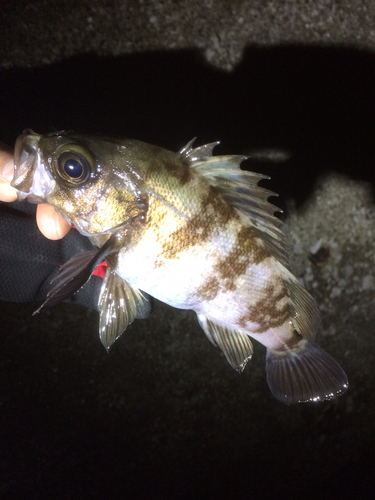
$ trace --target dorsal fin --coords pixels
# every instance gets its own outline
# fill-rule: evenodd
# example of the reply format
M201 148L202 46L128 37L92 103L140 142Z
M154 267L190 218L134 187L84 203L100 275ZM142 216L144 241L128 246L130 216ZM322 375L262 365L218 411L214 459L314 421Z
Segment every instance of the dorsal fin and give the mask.
M218 141L201 146L197 148L192 147L197 137L195 137L187 143L180 151L179 154L185 157L191 162L195 162L208 157L212 157L212 152L215 146L221 143Z
M290 299L290 310L291 320L296 331L302 336L311 341L314 341L321 324L321 319L319 310L313 298L302 286L292 273L279 264L276 263L287 290L288 295Z
M268 202L268 198L277 194L257 185L261 179L269 179L269 176L240 169L240 164L249 157L242 155L234 155L212 156L212 152L218 142L211 143L193 149L192 145L195 139L192 139L179 153L188 159L192 168L206 178L242 215L247 222L259 230L259 235L270 252L281 264L288 268L288 250L285 236L281 228L283 224L281 220L274 216L274 212L282 211Z

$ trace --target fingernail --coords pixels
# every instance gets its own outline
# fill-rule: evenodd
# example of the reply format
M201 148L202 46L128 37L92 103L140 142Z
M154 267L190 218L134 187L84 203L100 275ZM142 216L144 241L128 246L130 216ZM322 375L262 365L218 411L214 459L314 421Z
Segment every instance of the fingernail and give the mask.
M13 177L14 173L14 163L12 158L9 158L9 160L7 160L3 166L1 173L2 174L0 174L3 179L7 181L11 181Z

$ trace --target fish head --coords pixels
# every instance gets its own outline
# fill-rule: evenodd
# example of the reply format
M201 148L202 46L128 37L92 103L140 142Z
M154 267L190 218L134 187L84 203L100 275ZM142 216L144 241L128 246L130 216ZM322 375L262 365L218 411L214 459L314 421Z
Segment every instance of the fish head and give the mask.
M53 206L61 216L86 236L110 233L146 211L147 203L147 195L143 187L142 178L134 172L126 142L63 131L44 135L38 134L27 128L17 139L15 147L15 172L11 185L18 190L18 199L36 203L47 203Z

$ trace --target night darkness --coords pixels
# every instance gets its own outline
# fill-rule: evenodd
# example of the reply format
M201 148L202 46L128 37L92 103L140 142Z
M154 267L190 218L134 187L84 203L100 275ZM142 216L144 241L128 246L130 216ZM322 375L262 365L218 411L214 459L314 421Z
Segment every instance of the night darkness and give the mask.
M66 303L32 317L36 304L1 303L1 362L2 379L0 415L1 499L44 499L127 498L131 499L266 498L369 498L374 488L373 417L364 395L362 411L347 413L344 396L338 402L287 407L274 400L266 385L263 348L256 347L254 358L241 376L231 370L219 352L206 340L193 314L172 309L158 302L151 318L135 322L107 356L97 337L97 313ZM197 145L218 140L222 141L216 152L242 154L253 148L284 148L293 154L285 164L266 164L249 160L243 167L271 175L262 185L281 194L276 204L284 208L291 197L300 205L308 198L319 175L330 169L375 184L375 55L354 49L287 46L275 48L248 48L240 65L230 74L209 66L197 51L155 52L116 57L81 56L40 68L1 70L0 75L0 139L11 146L24 128L30 127L39 133L65 129L135 138L177 151L195 135Z

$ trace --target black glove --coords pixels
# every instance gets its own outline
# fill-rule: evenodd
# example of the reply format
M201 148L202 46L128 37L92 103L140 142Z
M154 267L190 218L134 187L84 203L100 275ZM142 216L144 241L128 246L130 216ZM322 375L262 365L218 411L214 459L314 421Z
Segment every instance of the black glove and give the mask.
M25 202L0 203L0 300L16 302L44 301L51 287L50 282L58 273L59 267L69 260L74 254L94 249L89 240L80 234L73 228L63 239L55 241L49 240L41 234L37 227L35 215L36 206ZM98 299L103 278L93 275L86 284L75 294L65 302L78 303L92 309L97 310Z

